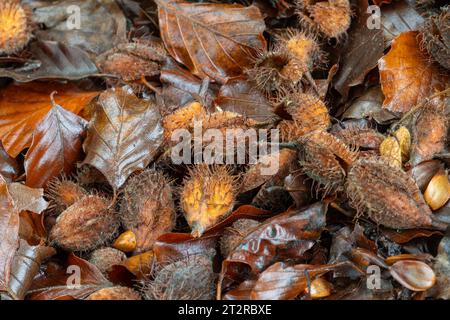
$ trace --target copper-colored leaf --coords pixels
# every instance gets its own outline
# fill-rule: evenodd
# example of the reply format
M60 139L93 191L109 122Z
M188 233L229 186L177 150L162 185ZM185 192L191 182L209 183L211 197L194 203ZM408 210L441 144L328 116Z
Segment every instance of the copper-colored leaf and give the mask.
M21 82L27 82L39 79L64 79L75 80L98 74L97 66L92 62L88 54L76 46L68 46L60 42L48 41L38 41L31 44L30 51L33 60L29 60L23 65L15 69L6 69L0 68L0 76L5 77L10 77Z
M215 102L222 110L234 112L244 115L249 118L262 122L275 118L271 106L267 98L258 90L252 82L242 79L237 78L229 81L221 87Z
M308 265L304 264L291 266L286 265L284 262L278 262L268 268L263 272L261 274L255 284L250 296L255 300L280 300L293 299L308 288L308 278L312 280L317 277L335 269L346 265L348 263L342 263L334 265Z
M0 138L6 151L10 156L15 157L24 149L30 146L32 142L32 134L37 126L52 107L50 99L50 94L54 91L58 92L56 101L66 109L76 114L78 114L84 107L88 103L99 93L95 92L87 92L79 90L75 85L69 84L43 83L37 82L30 84L17 84L13 83L0 91Z
M19 243L19 212L15 209L13 200L9 192L6 181L0 175L0 291L7 291L10 277L12 260Z
M12 157L7 154L3 147L2 143L0 141L0 173L4 178L7 182L11 182L18 176L20 171L19 166L16 160Z
M410 110L414 106L422 101L437 90L443 90L447 79L440 71L437 67L429 62L429 58L420 50L420 41L418 38L418 32L403 32L393 41L391 49L383 58L379 60L380 79L385 99L383 103L383 108L395 113L404 113Z
M112 187L119 188L134 171L145 168L154 157L162 141L163 132L160 113L155 104L151 101L140 100L133 94L128 92L124 89L110 89L100 95L97 108L89 126L87 137L83 145L83 149L87 155L83 163L90 164L102 172Z
M37 274L43 261L57 252L54 248L42 245L31 246L24 240L20 240L20 245L14 257L11 270L11 278L8 287L8 294L14 299L23 299L31 285L34 278Z
M168 0L157 0L160 30L162 38L169 53L174 59L188 67L193 74L203 78L208 77L214 80L224 83L229 77L236 76L242 73L243 68L247 67L258 52L266 49L266 43L262 34L265 29L265 24L262 15L256 6L244 7L240 5L191 3Z
M9 185L9 191L12 198L14 202L15 207L18 212L25 211L29 211L40 214L42 212L48 207L48 202L44 198L44 190L41 188L34 188L28 187L20 183L13 183Z
M319 202L310 206L303 210L289 210L272 218L267 220L252 232L245 237L223 262L222 267L222 274L230 278L241 277L235 267L243 264L249 267L250 271L255 273L265 269L269 265L287 256L294 259L301 257L304 252L312 247L317 239L319 239L322 231L325 225L325 217L328 206L326 202Z
M33 300L52 300L70 297L77 299L81 299L98 290L112 285L103 275L97 267L85 260L78 257L71 253L67 259L64 267L61 267L55 270L47 268L47 272L35 279L31 288L29 298ZM79 270L79 284L72 282L71 276L76 275L74 270ZM73 268L68 269L69 265Z
M62 173L70 174L76 162L81 160L82 152L82 141L87 123L84 119L66 110L62 107L58 105L54 105L37 127L33 134L33 142L27 153L25 160L26 180L26 184L31 187L43 187L52 178L57 176Z

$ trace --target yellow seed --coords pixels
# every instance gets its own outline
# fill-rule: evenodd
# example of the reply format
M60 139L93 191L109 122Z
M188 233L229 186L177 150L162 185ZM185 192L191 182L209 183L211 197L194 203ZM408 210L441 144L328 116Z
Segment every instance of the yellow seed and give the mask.
M397 167L401 167L402 165L402 154L400 145L397 139L393 137L388 137L380 144L379 151L380 151L380 155L385 159L392 165L396 166Z
M311 293L310 295L312 299L318 299L322 298L327 297L332 294L331 293L332 289L332 285L322 277L318 277L311 282Z
M135 250L136 246L136 237L135 235L132 231L128 230L130 231L126 231L119 236L113 243L113 247L124 252L131 252Z
M411 136L409 131L406 127L402 126L394 132L394 135L398 142L400 146L402 158L403 163L408 161L409 159L410 152L411 146Z
M447 173L444 169L440 169L433 177L429 183L425 191L424 196L425 200L432 210L436 210L444 206L450 198L450 184Z
M133 256L127 259L123 264L129 271L139 278L147 275L151 272L153 264L154 256L154 255L153 251L149 251Z

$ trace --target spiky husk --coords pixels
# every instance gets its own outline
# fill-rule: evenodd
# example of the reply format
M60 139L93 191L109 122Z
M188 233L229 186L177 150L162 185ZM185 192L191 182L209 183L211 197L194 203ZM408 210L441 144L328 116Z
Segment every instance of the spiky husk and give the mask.
M397 229L428 228L433 226L431 215L431 211L425 202L419 189L413 179L405 172L400 168L391 165L382 159L372 158L370 159L359 159L352 165L349 171L346 183L346 191L353 208L357 209L359 214L367 213L370 218L377 223L387 227Z
M203 255L194 255L179 261L171 263L163 267L156 275L154 280L146 284L144 291L148 300L213 300L215 293L215 275L213 271L211 258Z
M422 39L422 46L425 47L428 52L440 65L449 70L450 70L450 6L446 6L441 9L441 12L429 15L421 31Z
M299 140L300 146L299 161L305 174L306 174L316 182L325 195L334 192L342 191L348 167L354 162L357 157L357 152L351 149L340 140L331 134L325 131L315 131L304 136Z
M142 300L142 299L138 292L128 287L118 286L110 287L101 289L93 293L86 298L86 300Z
M8 54L7 55L16 53L23 49L27 45L31 38L32 34L30 25L29 16L25 9L21 5L19 1L13 0L4 0L0 2L0 55Z
M77 183L64 177L58 179L53 179L50 181L46 190L46 195L50 200L50 208L53 213L59 214L67 208L79 200L86 195L87 195L87 191Z
M163 119L164 135L165 140L170 142L173 131L177 129L191 129L192 125L194 119L202 119L206 115L206 111L200 103L196 102L192 102L181 108L177 110Z
M444 104L440 101L436 103L431 102L424 107L419 112L414 118L412 133L411 162L414 166L415 165L423 161L428 160L433 158L435 154L442 152L446 147L448 127L448 119L444 111Z
M225 166L217 166L209 167L206 165L198 165L190 169L188 177L184 179L180 197L180 205L185 215L186 219L192 230L192 235L198 237L207 229L226 217L232 211L238 187L236 178L231 175L229 169Z
M225 229L222 236L220 240L220 247L223 257L227 257L237 245L241 242L243 238L247 235L255 228L261 223L257 221L250 219L240 219L235 221L231 226Z
M125 254L119 250L109 247L97 249L92 252L90 257L89 262L95 265L102 273L106 273L115 265L119 265L123 263L127 258Z
M292 84L292 79L297 81L301 79L303 72L301 68L291 64L293 64L292 60L287 52L282 50L274 50L263 53L256 59L252 68L245 70L248 76L255 84L258 89L267 94L278 91L282 88L290 87Z
M338 131L334 134L347 145L352 146L359 149L367 149L378 150L381 144L385 138L385 136L374 129L368 128L349 127Z
M171 231L175 225L175 208L172 196L172 188L169 182L162 173L153 169L147 169L129 180L123 191L123 199L121 205L121 219L124 226L127 230L131 230L136 235L136 247L135 252L139 253L150 250L153 246L154 241L161 235Z
M118 219L114 211L109 209L109 203L106 199L96 195L87 195L69 207L57 218L56 223L51 230L49 238L53 242L58 246L68 251L86 251L91 250L105 243L113 238L117 231L119 226Z
M327 130L331 123L330 117L326 106L321 99L312 94L306 93L293 93L288 95L283 99L287 111L292 117L293 121L287 120L281 121L278 127L280 131L280 136L282 141L293 141L308 133L318 130Z
M331 0L310 4L306 4L299 5L299 15L302 24L313 31L318 30L320 33L329 38L335 38L339 40L346 35L346 32L350 25L352 12L351 11L349 0Z

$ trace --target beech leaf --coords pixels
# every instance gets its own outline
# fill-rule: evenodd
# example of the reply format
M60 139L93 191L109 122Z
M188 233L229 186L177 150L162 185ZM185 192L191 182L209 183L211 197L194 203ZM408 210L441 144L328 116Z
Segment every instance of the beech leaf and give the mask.
M175 60L185 65L193 74L203 78L208 77L224 84L229 77L240 75L243 69L251 64L252 59L257 53L266 50L266 42L262 34L265 29L265 23L259 10L256 6L245 7L235 4L219 4L187 3L169 0L156 0L158 7L158 13L161 36L168 51Z
M107 90L100 95L97 107L89 125L87 137L83 145L86 157L83 163L91 165L103 173L112 187L116 189L122 186L130 174L139 169L143 169L152 161L162 142L163 129L161 123L161 115L155 104L151 101L140 100L133 94L119 88Z

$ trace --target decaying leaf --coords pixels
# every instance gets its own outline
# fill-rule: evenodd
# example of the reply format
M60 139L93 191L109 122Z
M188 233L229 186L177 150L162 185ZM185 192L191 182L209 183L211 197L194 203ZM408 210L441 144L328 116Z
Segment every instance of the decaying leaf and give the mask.
M445 89L445 84L448 78L440 72L439 68L429 62L429 58L420 49L419 45L418 32L402 32L393 42L390 51L384 57L379 60L378 64L380 72L380 81L385 99L382 107L392 112L401 114L406 112L429 96L437 91Z
M159 22L161 30L161 35L168 51L173 58L187 67L193 74L203 78L207 77L220 82L225 82L230 77L239 75L244 68L248 66L259 51L265 51L266 43L262 35L265 25L258 8L253 6L249 7L244 7L240 5L216 4L208 4L198 3L194 5L172 0L157 0Z
M92 165L103 173L112 187L117 189L125 182L129 175L138 169L142 169L152 161L162 141L163 130L161 124L161 117L158 109L152 101L141 101L133 94L122 88L107 90L100 95L94 117L90 122L86 139L83 145L86 157L83 163Z

